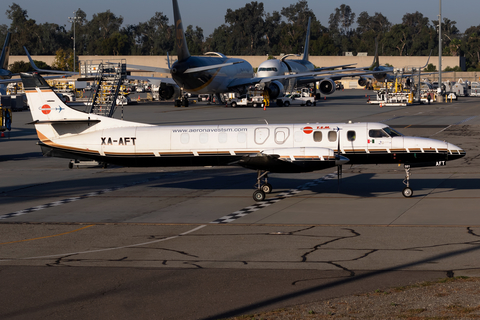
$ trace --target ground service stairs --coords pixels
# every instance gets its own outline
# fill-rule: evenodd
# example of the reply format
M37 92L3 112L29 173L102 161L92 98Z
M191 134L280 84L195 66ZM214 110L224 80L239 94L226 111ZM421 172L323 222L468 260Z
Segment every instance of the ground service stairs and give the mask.
M95 91L94 92L87 104L90 108L89 113L92 113L105 116L112 117L115 111L117 99L119 94L120 88L127 76L126 67L126 60L121 60L121 62L115 63L108 62L98 64L98 70L95 77L94 84Z

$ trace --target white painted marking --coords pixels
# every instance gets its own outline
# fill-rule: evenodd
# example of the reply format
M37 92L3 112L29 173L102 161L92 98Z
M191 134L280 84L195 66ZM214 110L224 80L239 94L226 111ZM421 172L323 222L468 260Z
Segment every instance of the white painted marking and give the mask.
M117 247L108 248L93 250L75 252L58 254L42 256L30 257L23 258L7 259L0 260L0 262L18 260L42 259L62 256L66 256L82 254L94 253L108 251L116 250L135 247L157 243L166 241L178 238L182 236L186 235L206 227L206 225L202 225L195 228L177 235L169 237L162 239L146 242L135 244Z

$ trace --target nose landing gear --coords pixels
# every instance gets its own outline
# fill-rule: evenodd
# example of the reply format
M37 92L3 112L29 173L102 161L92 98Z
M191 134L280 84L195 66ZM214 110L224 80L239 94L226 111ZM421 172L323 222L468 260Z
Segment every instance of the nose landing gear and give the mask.
M411 169L410 165L404 165L405 171L405 178L403 182L404 183L406 187L403 189L402 193L404 197L411 197L413 194L413 192L409 185L409 183L411 172L410 174Z

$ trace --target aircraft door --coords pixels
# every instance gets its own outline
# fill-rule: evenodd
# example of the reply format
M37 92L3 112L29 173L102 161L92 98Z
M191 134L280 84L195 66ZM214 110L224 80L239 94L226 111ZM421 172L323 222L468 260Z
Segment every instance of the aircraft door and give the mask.
M287 140L290 134L290 131L288 127L279 127L275 128L275 134L274 132L275 138L275 143L280 145L284 144Z
M256 128L255 131L254 136L255 134L254 140L257 145L261 145L265 143L267 140L270 134L270 132L269 128L265 127L258 127L260 128Z

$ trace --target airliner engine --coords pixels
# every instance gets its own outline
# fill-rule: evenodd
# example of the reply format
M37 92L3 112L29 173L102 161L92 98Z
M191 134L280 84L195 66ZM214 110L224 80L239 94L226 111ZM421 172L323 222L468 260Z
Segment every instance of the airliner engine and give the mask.
M367 79L360 77L358 81L358 85L362 87L365 87L366 86L368 81L367 80Z
M159 88L159 93L160 99L170 100L170 99L178 97L180 94L180 88L176 85L172 85L164 83L161 83L160 87Z
M326 94L330 94L334 93L336 89L336 85L334 81L331 79L325 79L319 82L319 89L321 93Z
M284 87L281 82L274 80L276 81L272 81L270 84L266 89L268 91L269 97L271 100L275 99L283 94L284 88Z

